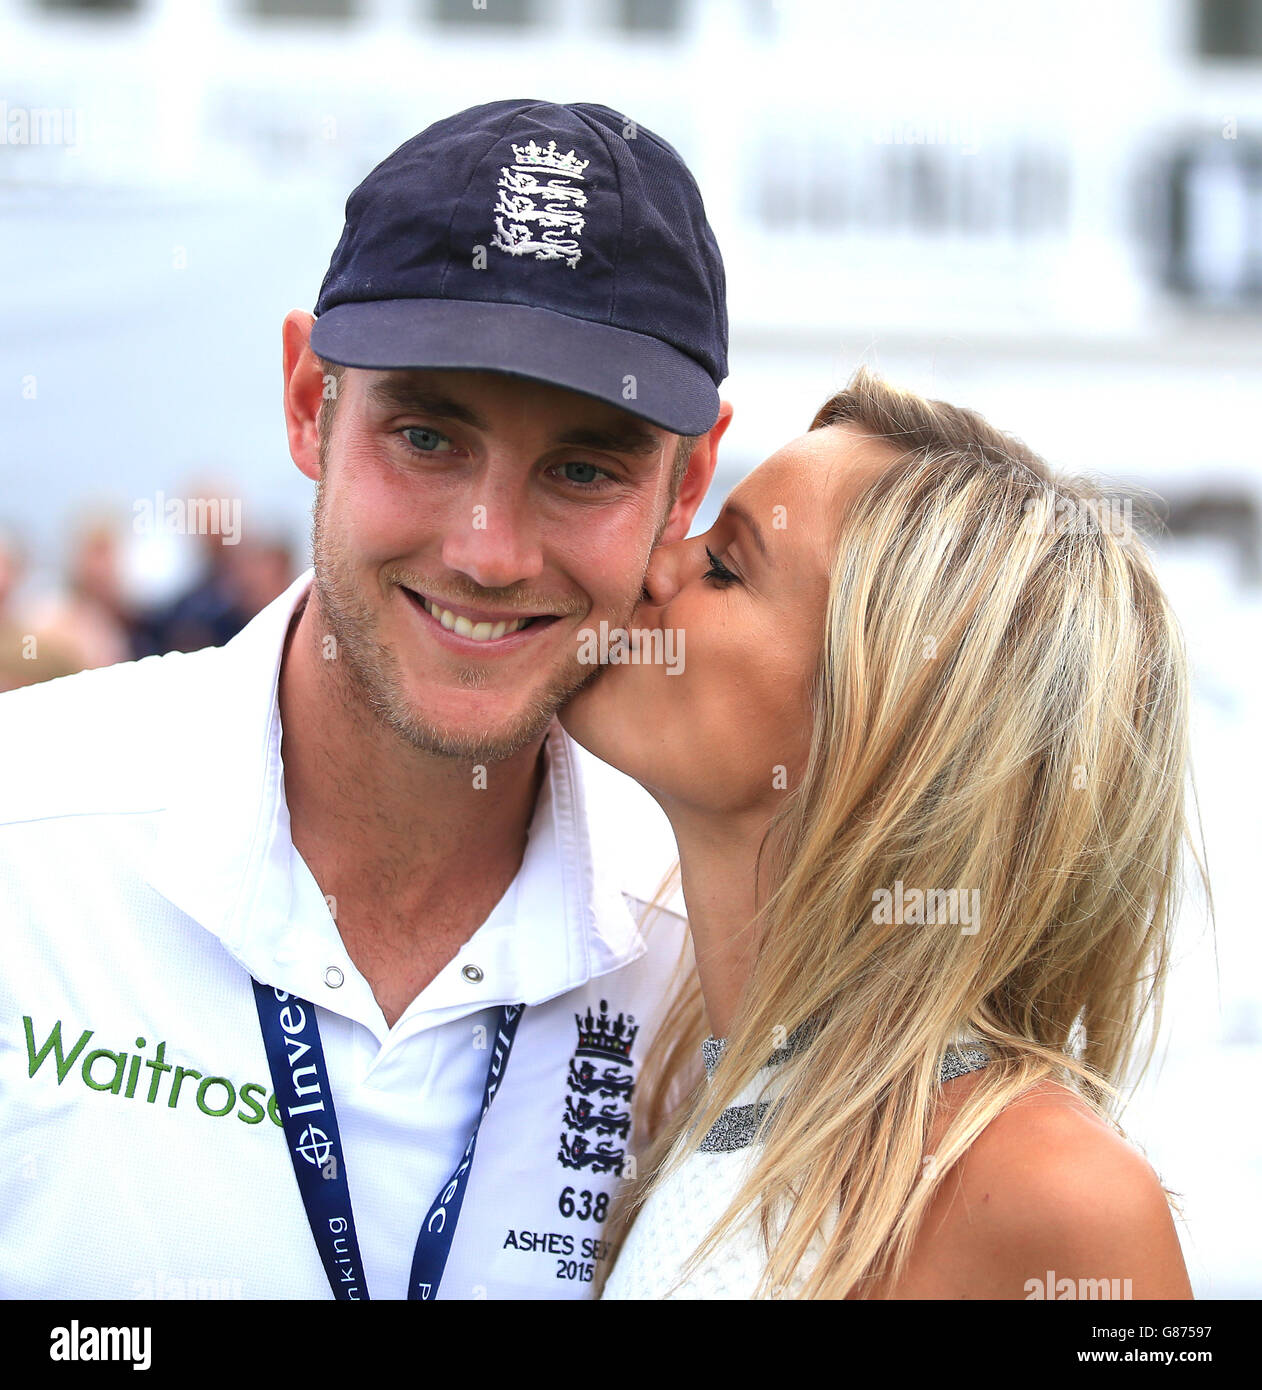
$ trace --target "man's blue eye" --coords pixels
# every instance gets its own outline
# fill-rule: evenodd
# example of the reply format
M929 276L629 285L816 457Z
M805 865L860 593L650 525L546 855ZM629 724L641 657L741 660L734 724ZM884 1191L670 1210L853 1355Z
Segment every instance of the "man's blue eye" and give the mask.
M577 461L565 463L562 468L585 470L589 476L577 477L570 475L568 480L582 485L596 481L603 473L593 464Z
M405 436L413 447L424 452L435 452L442 442L447 442L447 437L436 430L420 427L412 427L404 431Z

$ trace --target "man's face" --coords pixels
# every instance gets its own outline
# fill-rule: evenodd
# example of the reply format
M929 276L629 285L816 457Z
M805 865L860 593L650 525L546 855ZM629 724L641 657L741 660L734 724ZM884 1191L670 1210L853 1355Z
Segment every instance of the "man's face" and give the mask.
M580 663L580 628L623 625L640 595L648 559L670 508L671 471L677 436L613 407L563 389L497 374L449 370L382 372L348 369L342 377L331 431L321 437L314 540L315 584L327 632L320 635L349 693L414 747L478 763L504 759L541 736L558 708L601 669Z

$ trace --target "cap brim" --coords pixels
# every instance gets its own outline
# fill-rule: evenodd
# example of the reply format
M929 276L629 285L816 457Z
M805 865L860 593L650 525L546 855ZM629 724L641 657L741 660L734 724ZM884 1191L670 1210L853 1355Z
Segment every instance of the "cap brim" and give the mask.
M715 425L719 410L719 393L705 368L694 359L658 339L538 307L497 302L435 299L405 299L341 303L317 317L311 332L311 349L324 359L341 365L377 370L441 368L502 372L566 388L603 401L679 435L701 435Z

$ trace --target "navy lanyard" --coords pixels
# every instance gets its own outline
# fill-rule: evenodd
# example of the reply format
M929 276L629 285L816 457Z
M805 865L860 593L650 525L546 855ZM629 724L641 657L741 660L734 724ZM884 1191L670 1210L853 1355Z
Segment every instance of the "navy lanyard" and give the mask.
M314 1007L307 1001L252 980L277 1106L313 1237L335 1298L361 1302L370 1298L358 1244L340 1135ZM457 1167L430 1208L417 1239L407 1295L409 1299L430 1300L437 1294L459 1218L480 1127L502 1080L524 1005L501 1006L485 1084L481 1112Z

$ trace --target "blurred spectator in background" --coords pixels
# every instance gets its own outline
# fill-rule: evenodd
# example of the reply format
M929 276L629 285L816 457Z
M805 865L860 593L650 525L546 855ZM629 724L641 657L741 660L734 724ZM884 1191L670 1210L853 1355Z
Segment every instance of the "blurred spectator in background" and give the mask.
M203 557L203 571L195 583L166 609L150 616L148 641L152 652L189 651L225 644L296 577L293 558L288 541L278 536L242 537L230 544L223 535L212 533L198 537Z
M134 624L123 598L119 575L118 528L112 519L95 513L78 523L72 542L65 586L61 592L35 604L18 604L15 594L26 567L25 557L15 539L0 539L0 688L10 689L86 669L109 665L132 658Z
M13 533L0 528L0 692L71 673L78 668L70 654L59 648L55 641L43 640L32 630L32 624L15 599L26 567L24 551Z
M113 517L102 513L84 516L74 527L63 593L33 608L32 623L42 639L52 641L67 651L79 670L92 669L131 659L134 654L132 635L136 620L123 596L119 526Z
M186 537L180 542L201 552L198 577L172 600L152 606L146 603L134 576L129 579L128 533L115 517L98 512L83 517L74 529L64 583L45 596L24 600L21 590L31 566L15 530L0 526L0 692L85 670L175 650L190 651L227 642L297 576L290 539L278 532L242 537L230 544L220 533Z

